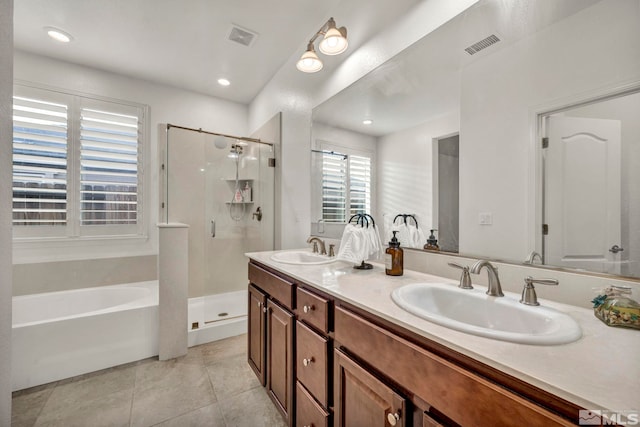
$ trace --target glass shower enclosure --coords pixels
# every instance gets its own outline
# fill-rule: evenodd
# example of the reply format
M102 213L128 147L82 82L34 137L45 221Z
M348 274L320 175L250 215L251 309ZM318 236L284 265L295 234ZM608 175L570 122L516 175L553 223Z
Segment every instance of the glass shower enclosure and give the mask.
M243 253L274 249L274 145L247 138L228 137L200 130L168 125L164 154L162 216L164 222L189 224L189 329L201 328L216 322L247 315L247 260Z

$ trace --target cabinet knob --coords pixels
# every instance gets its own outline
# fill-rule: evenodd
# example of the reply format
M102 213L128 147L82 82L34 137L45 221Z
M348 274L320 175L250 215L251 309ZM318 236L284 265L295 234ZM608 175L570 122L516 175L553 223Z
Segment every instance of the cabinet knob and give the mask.
M262 307L264 308L262 309L265 314L267 312L267 308L266 307Z
M313 305L304 305L303 308L304 313L308 313L316 309L315 308Z
M394 414L389 413L387 416L387 420L390 425L395 427L400 418L400 416L398 413L394 413Z
M303 365L305 366L309 366L313 361L314 363L314 358L312 357L308 358L304 358L303 361Z

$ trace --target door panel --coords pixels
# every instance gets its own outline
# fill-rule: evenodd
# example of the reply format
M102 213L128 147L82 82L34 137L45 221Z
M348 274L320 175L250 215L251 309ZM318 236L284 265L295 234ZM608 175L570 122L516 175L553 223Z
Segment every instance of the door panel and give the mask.
M294 316L270 300L267 300L267 389L270 396L278 408L289 422L291 421L291 411L293 406L294 373L293 362L294 358L293 351Z
M250 366L254 371L263 387L266 381L264 366L265 368L265 311L266 295L252 285L249 285L248 300L248 317L249 328L248 335L248 361Z
M337 426L344 427L373 427L402 426L406 425L406 409L405 400L388 386L372 375L341 351L336 348L335 353L335 382L336 418Z
M545 239L544 257L547 264L615 273L615 261L621 257L609 251L614 244L620 244L621 230L620 202L621 198L620 176L621 158L620 150L621 138L621 123L617 120L591 119L574 117L552 116L548 118L549 147L545 153L545 222L549 227L549 232Z

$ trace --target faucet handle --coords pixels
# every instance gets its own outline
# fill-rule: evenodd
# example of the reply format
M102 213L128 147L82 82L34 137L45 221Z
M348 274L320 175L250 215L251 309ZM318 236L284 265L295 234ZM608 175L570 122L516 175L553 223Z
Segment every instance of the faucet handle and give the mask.
M449 262L448 265L455 268L463 270L458 287L462 289L473 289L472 285L468 266L463 266L459 264L453 262Z
M335 244L330 244L329 247L329 252L328 256L330 257L334 257L335 255Z
M313 253L317 253L319 252L318 249L318 245L317 241L313 241L313 247L312 251Z
M535 289L534 284L553 285L559 285L559 280L547 278L543 279L536 279L528 275L524 280L525 282L525 286L522 292L522 296L519 302L528 305L536 306L540 305L537 299L537 295Z

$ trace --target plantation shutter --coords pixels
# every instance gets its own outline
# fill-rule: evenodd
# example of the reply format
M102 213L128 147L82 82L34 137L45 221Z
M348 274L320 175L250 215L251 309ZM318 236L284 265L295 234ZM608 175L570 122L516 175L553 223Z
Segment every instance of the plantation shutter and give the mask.
M80 120L80 225L136 225L138 218L138 191L139 175L138 166L140 115L133 106L131 114L124 114L120 112L108 111L108 107L103 109L82 108Z
M355 214L360 213L371 213L371 159L367 157L352 155L349 158L349 196L350 204L349 213L350 217Z
M339 154L324 152L322 162L322 218L327 222L346 222L345 216L346 212L347 194L347 156Z
M13 225L65 226L67 222L67 148L68 126L68 106L63 103L49 102L41 99L15 96L13 107Z

